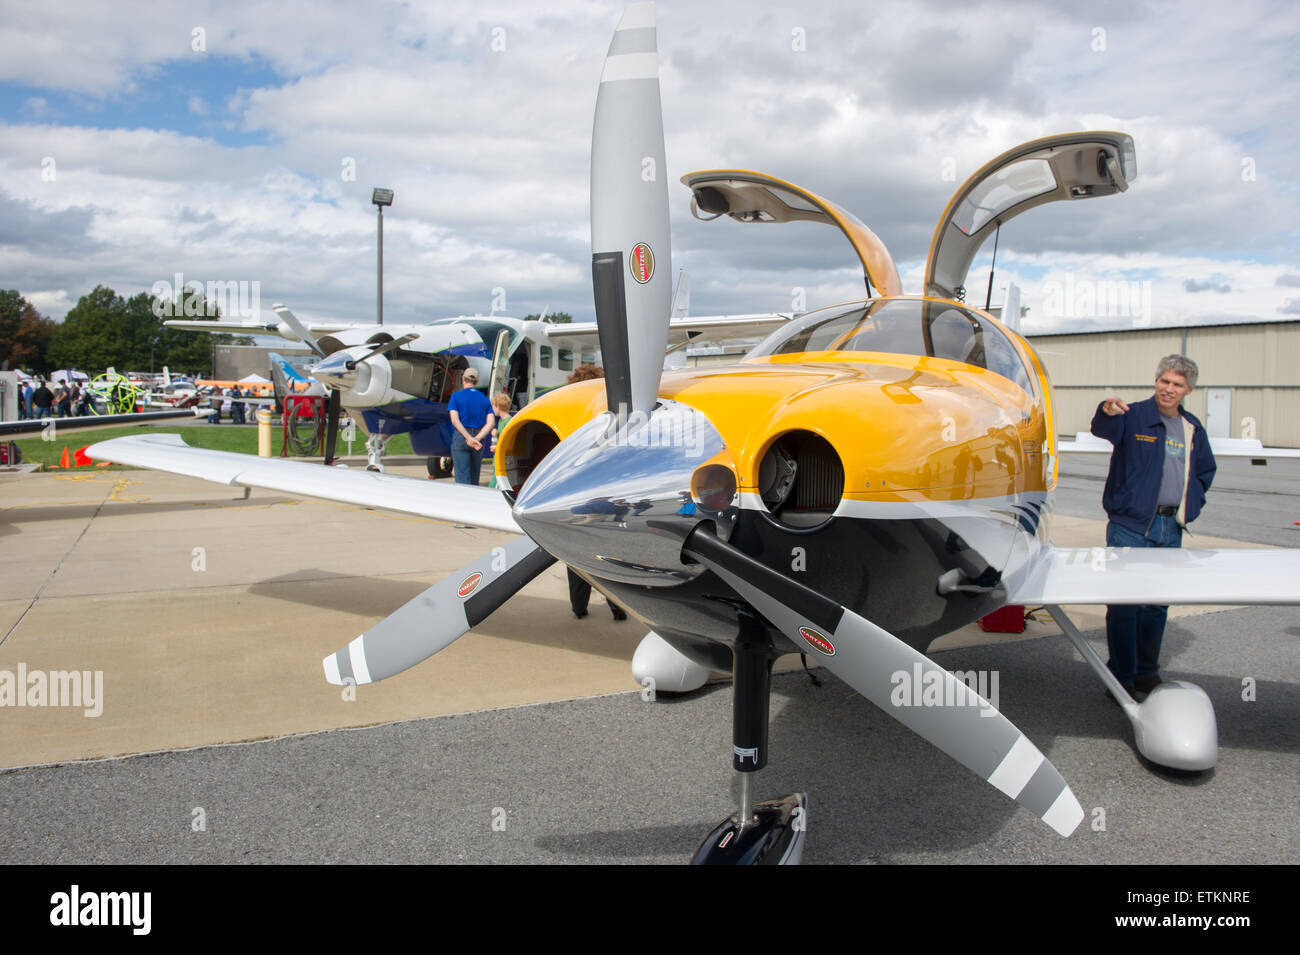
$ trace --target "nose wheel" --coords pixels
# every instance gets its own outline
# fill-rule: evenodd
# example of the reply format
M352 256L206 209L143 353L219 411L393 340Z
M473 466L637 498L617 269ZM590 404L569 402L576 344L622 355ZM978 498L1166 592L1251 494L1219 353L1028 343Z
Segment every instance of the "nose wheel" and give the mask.
M806 834L807 810L806 794L798 793L756 804L752 803L752 786L755 774L767 764L769 708L772 667L777 655L759 618L746 609L738 612L739 632L733 652L733 769L739 777L740 803L738 810L713 829L697 849L691 864L704 865L773 865L800 863Z
M368 460L366 470L384 473L385 469L382 461L384 450L388 441L391 436L384 436L381 431L372 434L368 437L366 445Z
M800 863L806 834L806 796L802 793L795 793L778 800L766 801L753 806L746 825L739 825L740 813L723 821L704 839L691 862L696 865L796 865Z

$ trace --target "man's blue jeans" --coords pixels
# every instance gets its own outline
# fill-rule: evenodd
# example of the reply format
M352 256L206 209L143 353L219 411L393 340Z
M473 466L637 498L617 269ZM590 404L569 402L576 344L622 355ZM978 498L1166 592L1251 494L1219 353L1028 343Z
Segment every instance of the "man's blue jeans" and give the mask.
M1133 687L1135 679L1158 677L1159 659L1168 606L1136 605L1107 606L1107 634L1110 658L1106 664L1120 683L1129 688ZM1145 536L1112 521L1107 524L1106 540L1108 547L1181 547L1181 532L1175 517L1156 516Z
M465 439L460 433L456 432L453 437L451 445L451 456L453 460L455 483L478 485L480 477L483 449L475 450L470 448Z

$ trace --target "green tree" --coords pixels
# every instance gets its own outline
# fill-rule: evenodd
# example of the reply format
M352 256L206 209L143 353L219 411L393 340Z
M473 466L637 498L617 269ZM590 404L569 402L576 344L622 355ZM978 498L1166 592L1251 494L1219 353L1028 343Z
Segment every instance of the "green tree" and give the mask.
M8 360L11 368L28 370L43 375L54 369L48 357L49 347L57 326L53 320L42 317L32 305L15 290L2 290L0 294L0 361Z
M548 313L543 321L547 323L562 324L568 324L573 322L573 318L571 314L566 312L555 312ZM525 316L525 321L534 320L539 320L541 317L537 312L529 315Z
M187 373L202 370L204 374L212 375L215 346L221 344L251 345L255 342L247 335L234 336L167 328L162 324L167 318L166 314L189 321L218 321L221 313L215 302L208 302L196 289L185 287L173 301L169 310L164 309L163 299L150 304L154 314L163 314L158 326L156 344L156 369L166 365L175 373L183 372Z
M93 291L81 297L55 332L50 349L50 358L56 367L77 368L92 374L111 365L116 366L121 362L124 371L124 315L126 303L113 289L98 285Z
M252 340L246 336L218 336L164 328L164 302L142 292L127 300L109 288L100 286L80 299L55 334L50 358L60 367L74 367L90 373L112 366L120 371L154 369L167 365L178 370L211 369L214 342L248 344ZM201 294L186 288L174 303L172 314L184 315L187 303ZM191 305L190 316L217 321L220 316L216 307L210 308Z

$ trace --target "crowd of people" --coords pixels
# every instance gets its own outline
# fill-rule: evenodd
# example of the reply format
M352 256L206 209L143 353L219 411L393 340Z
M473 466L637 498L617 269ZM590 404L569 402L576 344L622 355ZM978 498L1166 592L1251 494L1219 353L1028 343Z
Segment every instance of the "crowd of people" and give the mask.
M87 383L75 381L69 383L62 380L47 382L41 379L31 379L23 382L18 390L19 420L78 417L96 413L94 393ZM208 401L213 414L207 419L212 423L219 423L223 414L228 413L232 424L243 424L253 420L247 403L236 399L257 397L253 389L214 389Z
M223 413L229 411L231 423L236 424L254 423L255 418L250 405L240 399L257 397L256 392L250 388L242 389L232 387L223 390L218 388L214 389L209 399L209 403L212 413L207 419L209 423L220 424Z
M92 396L87 386L75 381L70 384L61 380L49 384L39 379L23 381L18 394L20 419L62 418L87 415L91 413Z

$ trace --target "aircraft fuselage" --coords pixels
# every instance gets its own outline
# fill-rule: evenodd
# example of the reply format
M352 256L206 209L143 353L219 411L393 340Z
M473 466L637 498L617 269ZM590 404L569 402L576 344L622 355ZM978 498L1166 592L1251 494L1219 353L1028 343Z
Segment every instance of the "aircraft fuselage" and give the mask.
M1050 493L1055 484L1050 388L1044 369L1024 340L987 315L954 303L894 298L847 309L829 321L813 316L774 337L784 342L826 344L815 351L789 351L768 341L740 364L665 373L660 388L661 405L639 431L633 426L611 440L602 436L606 392L599 380L566 387L534 403L511 422L498 452L497 471L516 492L516 519L537 541L683 651L715 666L727 664L740 597L715 575L680 558L681 540L701 520L749 556L864 616L918 649L1002 605L1010 576L1023 572L1049 535ZM859 350L882 324L882 305L891 303L894 323L923 322L926 356ZM942 322L973 320L980 346L941 344ZM772 630L773 646L793 652L807 652ZM954 348L970 362L941 356Z

